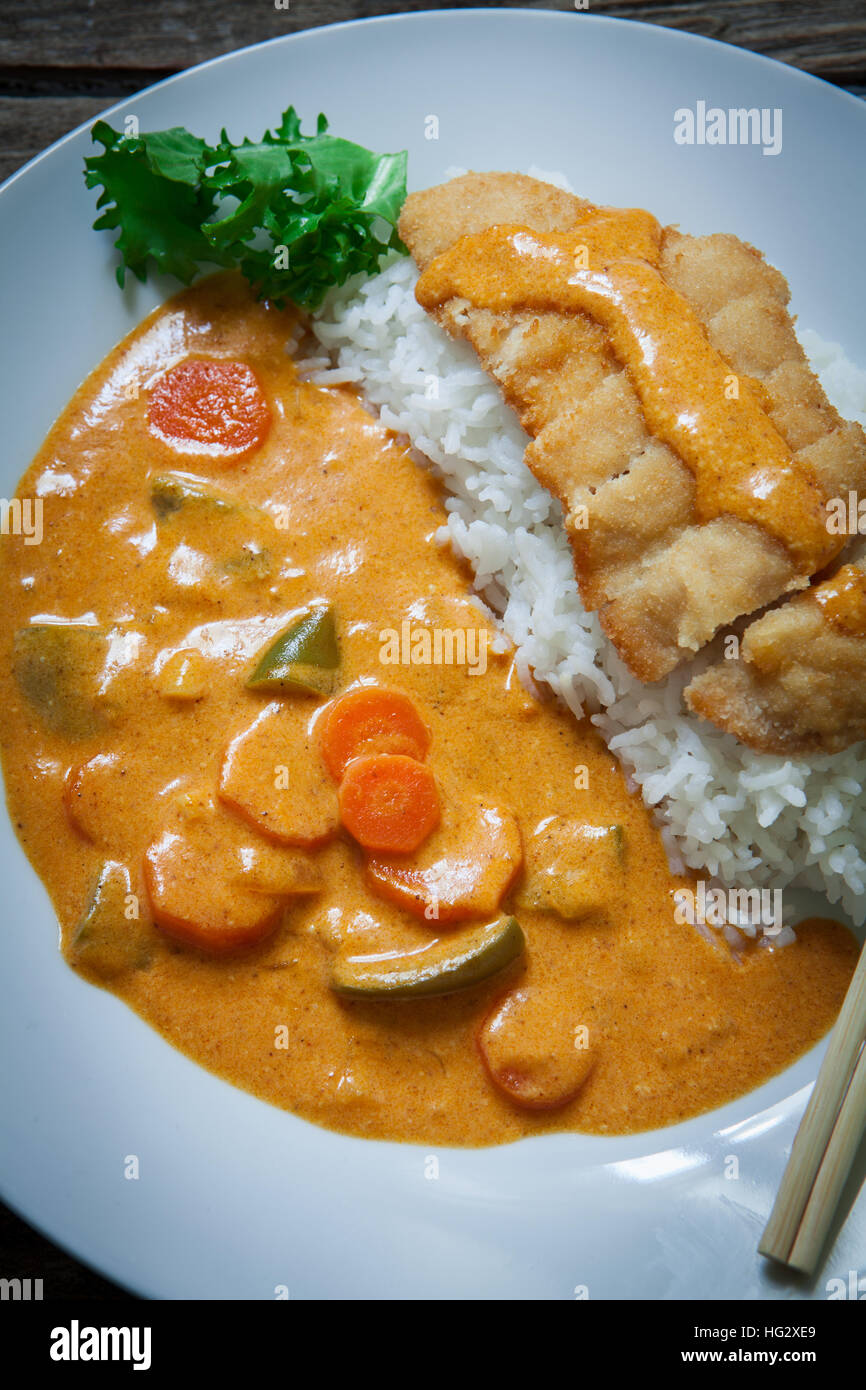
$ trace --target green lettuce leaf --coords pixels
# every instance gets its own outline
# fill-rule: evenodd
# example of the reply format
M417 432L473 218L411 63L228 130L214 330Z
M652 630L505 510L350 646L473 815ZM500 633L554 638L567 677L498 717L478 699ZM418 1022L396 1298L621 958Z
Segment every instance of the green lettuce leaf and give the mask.
M383 255L392 248L405 253L395 227L406 193L407 153L381 155L327 133L327 120L320 114L315 135L303 135L296 111L289 106L275 131L266 131L259 142L231 143L225 131L214 147L180 127L136 136L120 134L103 121L94 126L93 137L105 153L85 160L86 185L103 189L96 206L104 210L93 226L120 232L115 244L122 257L117 273L121 286L127 269L143 280L151 264L188 284L205 266L237 266L261 295L279 304L291 300L312 310L318 306L329 289L357 273L375 274Z

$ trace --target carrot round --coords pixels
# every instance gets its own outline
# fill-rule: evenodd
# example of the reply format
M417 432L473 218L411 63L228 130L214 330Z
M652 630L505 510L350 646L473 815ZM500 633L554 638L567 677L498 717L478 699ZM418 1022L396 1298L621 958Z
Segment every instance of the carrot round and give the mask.
M371 686L363 686L347 692L327 707L319 727L322 753L329 770L335 781L341 781L351 760L362 756L379 753L400 755L423 762L430 744L430 733L410 698L399 692Z
M231 360L190 358L165 372L151 389L148 405L148 423L152 432L169 445L184 452L203 453L218 457L238 457L263 444L271 423L271 410L255 372L245 363Z
M278 922L285 900L274 894L245 891L222 872L222 862L215 863L213 836L196 834L194 826L192 837L177 829L165 830L149 847L144 858L144 877L153 918L159 928L185 945L216 954L227 953L256 944L270 934ZM210 856L202 853L203 847L210 851Z
M441 802L441 826L416 856L371 855L364 870L371 891L424 919L444 926L474 918L493 917L522 865L522 840L517 820L512 811L467 794L458 787L444 787Z
M373 754L353 759L347 768L339 790L341 818L346 828L364 848L375 851L408 853L418 848L439 823L440 811L435 779L426 765L411 757L391 754Z
M318 891L322 883L312 859L298 851L284 849L264 840L206 793L193 791L179 798L162 829L145 853L144 876L153 920L159 928L186 945L214 954L227 953L256 944L274 931L288 898Z
M554 994L531 985L513 991L498 1001L483 1022L476 1038L476 1045L487 1073L494 1086L515 1105L532 1110L548 1110L561 1107L573 1100L585 1083L596 1063L597 1049L589 1044L589 1030L576 1028L567 1011L564 1015ZM578 1045L578 1034L581 1030L585 1035Z
M251 725L236 735L230 742L220 772L219 799L266 837L284 844L306 848L318 847L334 837L339 829L337 797L334 786L325 774L319 752L307 734L308 714L305 707L294 701L277 701L263 708Z

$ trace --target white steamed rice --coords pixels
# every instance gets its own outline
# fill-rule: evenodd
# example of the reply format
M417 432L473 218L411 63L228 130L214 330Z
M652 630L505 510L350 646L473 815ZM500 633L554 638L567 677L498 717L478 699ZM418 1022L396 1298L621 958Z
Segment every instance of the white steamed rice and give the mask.
M395 260L374 278L352 282L330 296L313 326L329 358L309 360L309 372L321 383L357 382L385 425L409 437L416 450L435 465L450 493L444 536L471 564L479 591L515 645L521 675L545 680L578 716L587 712L655 815L674 870L695 869L730 887L807 887L824 893L859 923L866 918L866 805L860 793L866 779L866 746L807 761L755 753L685 710L680 693L701 660L654 685L644 685L631 675L579 597L559 504L538 484L522 460L528 438L468 345L452 341L420 308L413 295L418 272L408 257ZM847 361L841 348L806 330L799 336L827 392L843 415L866 422L866 373Z

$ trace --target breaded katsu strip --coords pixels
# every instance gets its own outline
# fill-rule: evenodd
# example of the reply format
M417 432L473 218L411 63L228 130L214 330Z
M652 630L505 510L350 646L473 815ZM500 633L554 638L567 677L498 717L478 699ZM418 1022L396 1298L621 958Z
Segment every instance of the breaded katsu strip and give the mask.
M722 660L693 680L684 694L690 708L758 751L794 756L837 752L866 737L866 574L861 564L842 567L832 579L789 600L751 624L744 635L738 660Z
M614 354L607 330L587 313L481 309L457 295L433 309L433 316L453 335L469 339L532 438L525 460L539 481L562 501L582 598L586 607L599 612L602 625L633 672L644 680L658 680L704 645L718 629L805 584L809 573L766 528L725 513L703 521L697 512L695 475L670 446L651 434L631 376ZM731 236L686 237L669 228L660 233L659 274L695 311L710 343L738 375L759 381L770 422L824 499L866 485L866 441L859 427L841 421L808 366L785 307L789 295L785 281L755 250ZM507 223L539 233L574 233L589 204L540 181L514 174L470 174L408 198L400 222L400 233L423 272L461 238Z

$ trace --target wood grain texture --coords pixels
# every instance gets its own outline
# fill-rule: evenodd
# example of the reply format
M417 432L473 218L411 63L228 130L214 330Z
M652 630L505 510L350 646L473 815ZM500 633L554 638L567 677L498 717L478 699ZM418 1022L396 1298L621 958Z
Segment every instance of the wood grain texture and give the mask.
M242 46L314 26L372 15L424 10L470 8L464 3L431 4L431 0L378 0L290 0L288 9L276 9L273 0L92 0L58 6L55 0L4 0L0 8L0 68L91 70L135 66L142 71L164 74ZM704 0L589 0L589 12L662 24L717 38L779 59L839 82L866 81L866 9L861 0L719 0L709 3ZM572 3L551 4L546 0L520 0L522 8L570 12L580 22ZM518 7L506 0L502 8Z
M0 97L0 181L9 176L22 164L79 124L94 117L115 98L97 99L86 97L13 99Z

